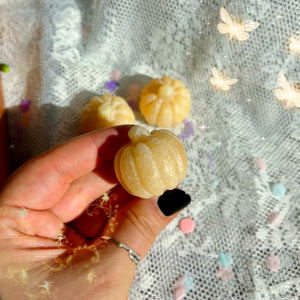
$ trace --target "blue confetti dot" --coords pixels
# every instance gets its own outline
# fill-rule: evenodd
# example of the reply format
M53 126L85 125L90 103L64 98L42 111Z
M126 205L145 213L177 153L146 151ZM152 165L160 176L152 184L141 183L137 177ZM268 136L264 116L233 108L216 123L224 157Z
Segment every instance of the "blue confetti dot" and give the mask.
M189 275L185 275L184 287L184 291L187 293L190 291L194 290L195 287L193 277Z
M280 198L284 196L286 192L286 187L281 183L275 183L274 185L273 183L272 190L271 188L272 192L272 193L275 197Z
M223 266L226 269L228 269L229 266L233 264L233 259L232 261L231 253L226 253L220 252L219 255L218 264Z
M212 188L215 189L219 184L221 180L220 178L217 178L213 180L212 184Z

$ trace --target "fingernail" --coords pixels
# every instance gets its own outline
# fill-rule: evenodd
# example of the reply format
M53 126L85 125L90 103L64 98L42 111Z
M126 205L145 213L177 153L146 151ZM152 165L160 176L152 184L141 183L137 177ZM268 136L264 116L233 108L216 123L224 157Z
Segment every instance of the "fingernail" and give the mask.
M169 190L159 197L157 202L158 206L162 213L166 216L170 216L181 210L190 204L191 200L191 199L190 195L179 189L172 189L174 190Z

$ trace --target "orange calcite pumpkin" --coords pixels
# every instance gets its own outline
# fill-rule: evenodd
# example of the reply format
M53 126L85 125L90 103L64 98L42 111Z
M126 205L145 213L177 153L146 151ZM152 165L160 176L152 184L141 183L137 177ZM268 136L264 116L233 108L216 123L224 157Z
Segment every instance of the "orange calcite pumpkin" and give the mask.
M189 91L180 80L173 79L169 76L165 76L161 79L153 79L142 91L139 104L140 110L146 121L151 125L156 125L162 128L167 128L177 126L186 118L190 111L191 107L191 96Z
M83 108L81 122L81 127L83 132L88 132L93 130L125 124L134 124L135 120L134 114L132 110L126 101L122 97L114 96L109 94L105 94L100 97L96 96L91 99L89 104L88 104Z
M131 194L143 198L149 198L153 196L160 196L166 190L174 189L186 176L188 167L187 156L183 145L177 136L171 132L163 129L150 132L141 126L133 126L130 130L128 134L132 142L121 147L117 153L114 160L114 167L117 178L123 187Z

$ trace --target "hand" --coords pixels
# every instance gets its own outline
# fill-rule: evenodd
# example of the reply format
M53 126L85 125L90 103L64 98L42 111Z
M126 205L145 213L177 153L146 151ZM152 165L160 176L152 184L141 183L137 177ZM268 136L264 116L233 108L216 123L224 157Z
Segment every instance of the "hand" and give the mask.
M113 158L120 147L129 141L128 132L131 126L124 125L93 132L76 138L45 153L23 165L12 175L0 193L0 299L39 299L52 297L54 299L126 299L135 273L136 265L130 257L128 251L117 246L114 242L105 240L101 237L107 236L121 242L129 247L143 259L161 230L177 216L179 210L189 204L190 200L189 196L179 190L172 194L180 194L178 198L161 197L158 204L156 196L150 199L141 199L128 194L117 181L113 167Z

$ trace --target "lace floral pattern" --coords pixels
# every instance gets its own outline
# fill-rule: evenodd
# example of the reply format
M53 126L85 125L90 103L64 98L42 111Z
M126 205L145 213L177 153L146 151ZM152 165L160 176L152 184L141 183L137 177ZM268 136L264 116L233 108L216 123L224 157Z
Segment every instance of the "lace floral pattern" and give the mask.
M182 80L192 93L192 110L186 121L172 131L181 137L188 154L189 166L188 176L179 186L192 196L192 204L162 232L146 258L139 264L129 299L174 299L173 288L176 281L187 274L193 278L194 288L186 293L186 299L297 299L300 293L299 235L300 217L299 195L300 123L299 109L288 107L273 94L278 87L277 77L280 72L295 86L291 87L298 91L300 59L296 52L300 20L300 2L295 0L281 1L252 0L242 3L236 0L210 1L195 0L187 1L128 1L124 0L102 1L63 1L1 0L0 5L0 60L10 65L10 72L2 76L10 128L10 150L14 168L45 150L79 134L81 109L93 95L102 94L113 70L120 70L120 85L116 92L126 94L131 85L143 84L133 76L158 77L168 75ZM225 8L233 17L246 22L259 22L260 26L250 32L247 40L237 41L218 31L221 8ZM210 83L212 68L239 80L226 91L216 89ZM178 225L181 217L191 217L195 222L195 230L188 235L180 231ZM219 268L218 257L220 252L231 253L233 260L230 271ZM22 126L23 112L19 109L22 99L30 100L30 116L26 127ZM286 193L280 200L273 196L271 186L279 182L286 186ZM270 271L265 262L269 255L277 256L281 262L277 272ZM276 228L267 222L271 212L280 212L283 221ZM257 157L266 160L266 170L259 169L255 163ZM137 111L137 124L145 124ZM291 35L296 42L291 52Z

